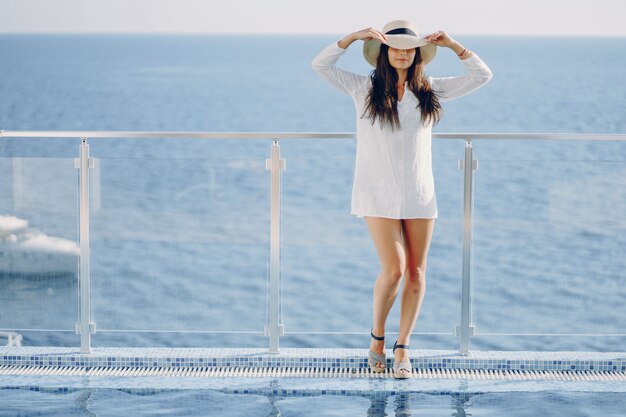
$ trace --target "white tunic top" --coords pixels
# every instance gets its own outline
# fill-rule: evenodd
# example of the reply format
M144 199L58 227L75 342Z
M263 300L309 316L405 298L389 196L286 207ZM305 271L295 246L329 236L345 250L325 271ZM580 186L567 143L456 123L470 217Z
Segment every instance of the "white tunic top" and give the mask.
M349 72L334 65L345 50L333 42L314 58L311 65L318 74L340 90L351 95L356 108L356 161L352 189L351 214L359 217L368 216L398 219L417 218L437 218L438 214L431 160L431 133L432 123L421 124L417 98L405 83L404 97L397 103L400 128L392 131L390 125L381 126L379 120L372 126L371 119L361 118L371 85L370 77ZM485 63L475 53L470 57L461 61L467 72L464 76L439 78L427 77L440 102L460 97L477 89L491 78L491 72Z

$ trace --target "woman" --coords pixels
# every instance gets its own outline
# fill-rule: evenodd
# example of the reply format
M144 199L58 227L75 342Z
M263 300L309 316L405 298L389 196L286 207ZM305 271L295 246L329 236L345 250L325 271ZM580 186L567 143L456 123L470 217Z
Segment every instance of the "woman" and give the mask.
M393 350L395 358L393 369L395 378L408 378L412 371L409 355L409 341L417 319L425 291L427 256L437 211L431 160L431 128L442 116L441 102L460 97L477 89L491 79L492 73L479 57L441 30L420 39L414 26L409 21L399 20L388 23L381 31L371 28L352 33L322 50L311 64L317 73L336 87L352 97L357 111L357 147L351 206L351 214L364 218L380 259L381 270L374 287L373 318L368 364L374 372L385 372L386 360L384 342L385 322L397 295L403 274L405 279L402 295L399 334ZM424 67L436 54L437 46L446 47L457 53L467 73L458 77L435 78L424 75ZM355 40L364 40L363 52L366 60L375 67L370 76L359 75L337 68L334 64Z

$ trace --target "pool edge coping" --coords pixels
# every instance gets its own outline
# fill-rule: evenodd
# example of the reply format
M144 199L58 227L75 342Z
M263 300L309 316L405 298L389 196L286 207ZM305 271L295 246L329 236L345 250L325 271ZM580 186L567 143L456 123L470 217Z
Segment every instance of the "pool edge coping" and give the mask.
M93 348L90 354L81 353L79 348L65 347L0 347L0 366L25 366L87 368L201 368L210 367L245 368L285 368L362 369L367 368L367 349L299 348L285 348L275 355L262 348ZM464 369L542 371L626 371L626 352L587 352L565 351L560 352L516 351L471 351L466 355L460 355L458 351L444 350L410 349L411 363L415 369ZM393 355L388 351L387 358L388 367L392 367Z

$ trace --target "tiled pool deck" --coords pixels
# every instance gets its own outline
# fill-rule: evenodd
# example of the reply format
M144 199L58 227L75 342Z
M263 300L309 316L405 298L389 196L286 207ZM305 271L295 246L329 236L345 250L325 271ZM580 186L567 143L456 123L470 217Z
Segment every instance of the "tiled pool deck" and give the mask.
M280 354L269 354L265 348L94 348L90 354L81 354L79 348L49 347L1 347L0 352L0 366L70 367L91 368L203 368L217 367L238 368L339 368L349 370L367 370L367 349L304 349L288 348L282 349ZM626 352L547 352L525 351L471 351L466 357L452 350L411 350L410 355L414 370L466 370L523 371L598 371L626 372ZM394 364L390 349L387 355L389 368Z

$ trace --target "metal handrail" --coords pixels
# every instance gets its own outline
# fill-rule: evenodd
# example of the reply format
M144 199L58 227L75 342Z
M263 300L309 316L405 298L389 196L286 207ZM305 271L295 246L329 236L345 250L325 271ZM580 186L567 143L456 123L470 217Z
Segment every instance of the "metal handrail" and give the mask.
M0 137L59 138L139 138L148 139L171 138L202 139L355 139L357 134L353 132L194 132L172 131L165 132L143 131L24 131L0 130ZM502 140L570 140L626 141L626 134L617 134L609 133L599 134L577 133L498 133L463 132L459 133L433 133L433 139L452 139L475 140L479 139Z

